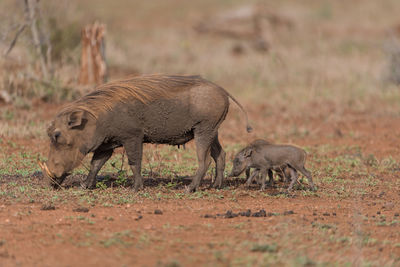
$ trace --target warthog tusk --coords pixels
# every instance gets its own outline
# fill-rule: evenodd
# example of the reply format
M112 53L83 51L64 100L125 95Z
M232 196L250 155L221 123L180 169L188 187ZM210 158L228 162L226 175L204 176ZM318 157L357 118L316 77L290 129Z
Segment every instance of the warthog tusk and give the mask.
M43 162L43 163L38 160L37 159L38 164L42 170L42 172L46 172L45 173L52 182L57 185L61 188L64 189L55 179L55 175L52 174L49 170L47 166L46 162Z
M54 175L52 175L48 168L46 163L44 161L43 163L38 160L38 163L40 167L42 170L42 172L45 172L50 178L54 178Z

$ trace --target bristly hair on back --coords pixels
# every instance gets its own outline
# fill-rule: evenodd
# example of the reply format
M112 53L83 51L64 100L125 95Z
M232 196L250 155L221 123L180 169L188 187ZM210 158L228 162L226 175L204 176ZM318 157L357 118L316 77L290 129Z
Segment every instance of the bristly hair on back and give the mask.
M207 82L201 76L181 76L161 75L155 74L153 75L143 75L117 81L107 83L99 86L92 92L69 104L58 113L58 116L77 110L83 110L88 112L97 119L100 113L112 110L115 104L122 102L137 100L145 104L147 104L155 100L172 97L176 93L192 87Z

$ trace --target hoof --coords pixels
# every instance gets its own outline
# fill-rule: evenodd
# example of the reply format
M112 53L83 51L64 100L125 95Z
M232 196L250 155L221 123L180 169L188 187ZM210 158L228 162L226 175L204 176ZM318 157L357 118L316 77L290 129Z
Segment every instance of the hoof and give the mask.
M137 192L143 189L144 188L143 184L135 184L133 189L134 189L135 192Z
M219 189L222 188L222 183L213 183L211 187L215 189Z
M288 195L292 195L293 193L293 192L292 188L291 188L287 190L286 193Z
M189 194L190 193L196 192L198 190L198 186L197 186L190 184L190 185L186 187L185 192L185 193Z
M89 189L94 189L97 187L94 185L90 185L85 182L81 182L80 185L82 189L91 190Z

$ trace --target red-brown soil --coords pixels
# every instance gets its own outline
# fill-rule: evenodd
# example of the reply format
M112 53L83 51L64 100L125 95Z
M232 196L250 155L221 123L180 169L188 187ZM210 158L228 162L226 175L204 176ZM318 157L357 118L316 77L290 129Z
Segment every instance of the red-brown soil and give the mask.
M185 196L183 186L167 187L168 179L153 177L142 192L135 193L129 188L120 187L85 191L75 187L59 190L45 189L39 173L28 177L3 175L0 179L0 266L222 266L265 265L310 266L321 263L360 265L368 264L394 266L400 264L400 216L399 163L398 127L400 120L398 116L380 116L379 112L370 111L366 112L343 111L339 118L329 119L330 110L320 109L319 115L291 117L279 121L275 110L271 116L263 116L264 106L250 106L249 111L257 133L246 135L243 120L233 119L242 115L234 108L224 123L220 134L224 147L236 144L242 145L256 137L274 138L274 132L279 136L279 141L293 143L309 148L309 161L307 165L312 171L319 191L315 194L307 190L307 184L303 181L304 186L290 195L283 194L284 184L280 183L264 192L259 192L256 186L249 189L242 187L243 180L228 180L223 190L208 189L210 177L206 177L200 192ZM12 154L21 150L45 154L47 149L45 138L26 139L17 138L0 143L4 152ZM230 210L234 213L244 212L250 209L252 213L264 209L267 217L250 217L240 216L232 218L217 216ZM43 104L37 107L38 120L49 120L48 112L58 108ZM361 161L355 165L343 166L342 158ZM291 132L289 125L303 125L307 129ZM108 198L123 199L130 197L130 201L111 204ZM388 167L385 162L389 157L395 162ZM228 152L227 161L231 159L235 151ZM48 192L49 196L38 194L34 192ZM96 199L92 202L85 201L85 197ZM162 214L155 214L155 210L160 210ZM325 180L332 175L333 181ZM183 180L184 185L191 181ZM149 145L145 149L155 148ZM106 200L100 200L104 195Z

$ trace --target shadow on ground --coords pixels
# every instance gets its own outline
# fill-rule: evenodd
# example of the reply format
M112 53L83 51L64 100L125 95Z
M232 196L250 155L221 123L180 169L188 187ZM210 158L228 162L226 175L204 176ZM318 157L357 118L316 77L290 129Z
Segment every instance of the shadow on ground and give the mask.
M144 188L154 189L161 188L167 188L171 190L184 190L192 181L190 176L178 176L174 178L150 177L144 177ZM36 172L28 177L25 177L21 175L4 175L0 176L0 185L5 184L10 184L22 186L28 184L32 186L46 187L48 186L41 172ZM131 177L122 180L115 172L97 176L98 188L106 189L107 188L114 188L118 187L131 188L134 186ZM259 191L260 185L254 184L249 187L245 186L245 179L239 178L225 178L223 188L232 190L239 189L251 192ZM85 179L87 175L81 174L75 174L67 177L62 184L62 188L80 188L81 181ZM283 195L287 195L286 189L288 185L282 182L275 182L274 186L269 186L264 192L272 196ZM206 191L211 189L211 179L203 179L201 184L200 191ZM295 189L300 190L306 189L305 185L298 184L297 189L295 185Z

